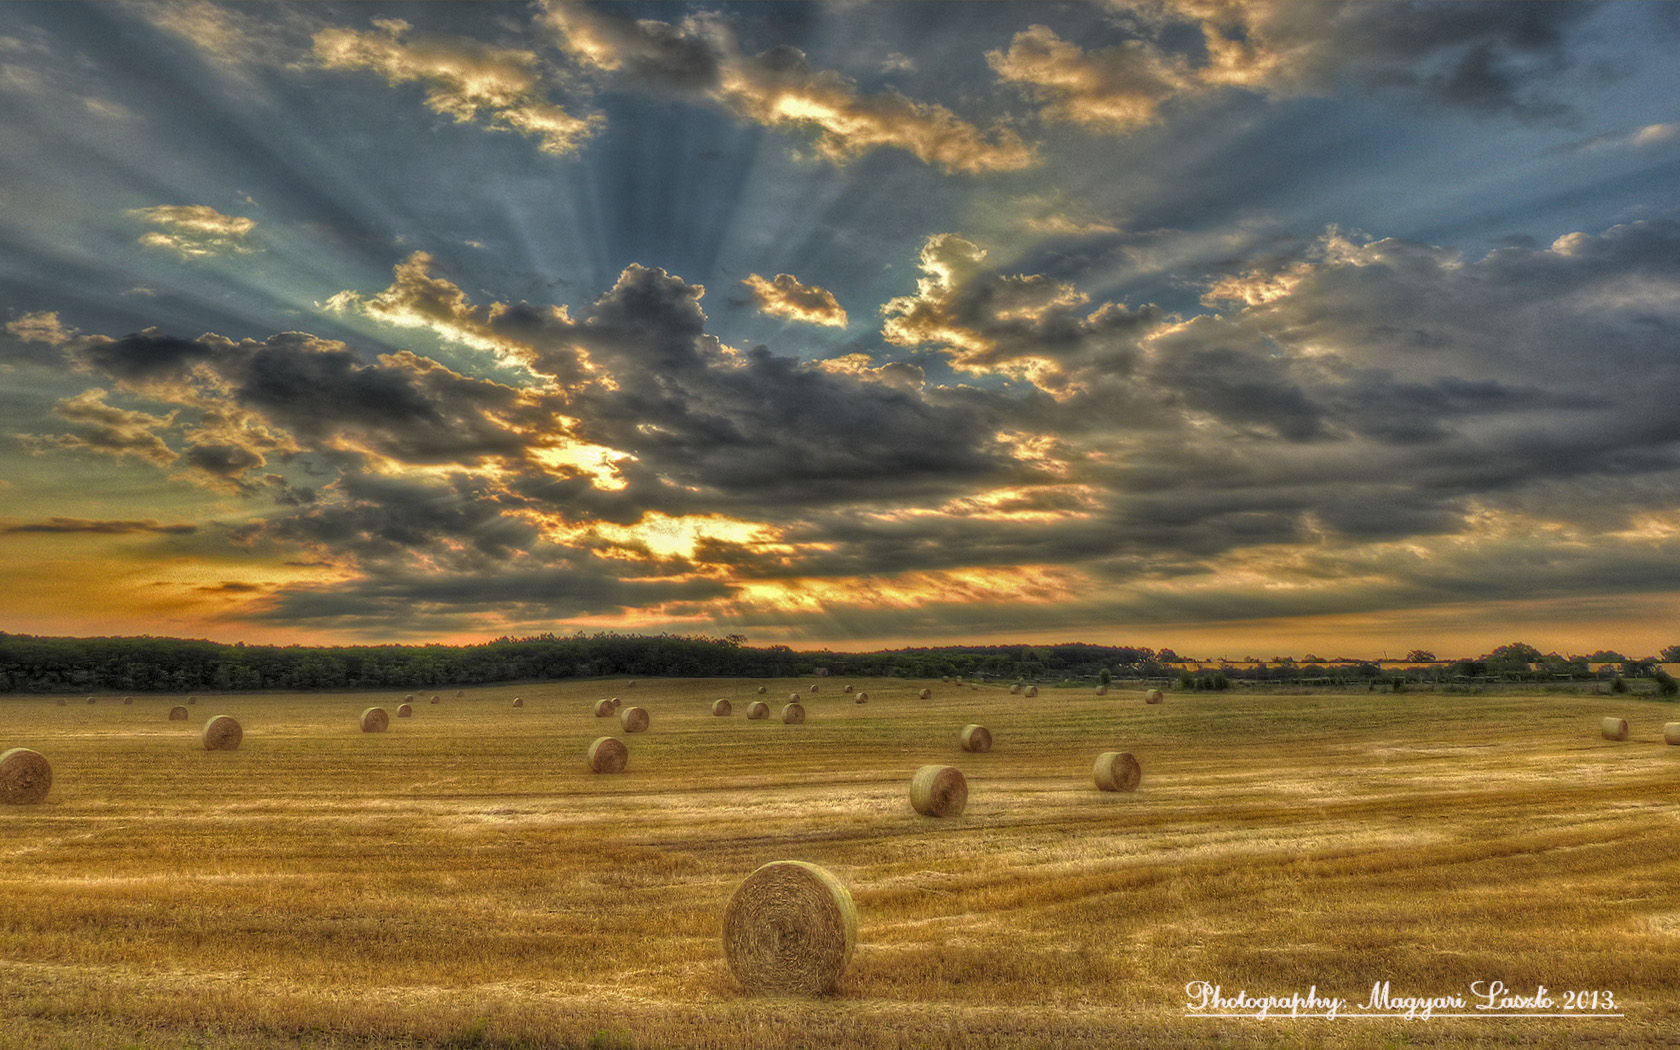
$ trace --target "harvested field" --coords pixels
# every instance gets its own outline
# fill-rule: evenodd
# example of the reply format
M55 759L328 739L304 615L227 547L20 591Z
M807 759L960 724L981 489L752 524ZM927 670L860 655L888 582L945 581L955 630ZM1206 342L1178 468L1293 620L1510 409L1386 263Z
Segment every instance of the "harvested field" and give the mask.
M596 776L581 759L601 730L592 707L602 681L482 687L370 745L345 723L370 702L365 694L216 696L205 701L245 728L238 751L206 752L194 724L164 720L170 697L62 708L40 697L0 697L0 743L52 755L53 791L40 805L0 807L0 1045L85 1050L486 1047L1104 1047L1669 1047L1680 1016L1671 978L1680 964L1680 749L1663 743L1673 706L1642 698L1542 695L1177 693L1161 708L1054 689L1055 705L1026 705L996 686L917 699L924 682L873 679L869 705L813 698L807 726L712 717L715 698L755 694L757 681L641 681L634 698L656 721L623 774ZM731 892L773 859L818 863L849 888L857 909L857 947L831 996L788 1000L744 995L725 961L720 930ZM1500 980L1516 994L1613 991L1619 1018L1318 1019L1186 1017L1187 985L1202 980L1254 996L1317 992L1362 1005L1381 979L1396 997L1469 996L1472 982ZM927 763L953 763L969 778L970 799L961 817L930 821L904 801L910 776ZM1133 752L1148 772L1135 792L1093 791L1091 762L1105 751ZM954 751L951 727L981 721L1009 746L980 757ZM1630 740L1606 742L1590 729L1606 715L1629 719Z

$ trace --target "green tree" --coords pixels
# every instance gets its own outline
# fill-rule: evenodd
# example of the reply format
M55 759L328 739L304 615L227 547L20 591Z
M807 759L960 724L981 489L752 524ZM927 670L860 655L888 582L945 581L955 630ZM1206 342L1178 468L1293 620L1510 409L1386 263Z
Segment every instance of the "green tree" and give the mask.
M1431 651L1419 649L1413 649L1408 652L1405 658L1407 662L1418 663L1432 663L1436 661L1436 654Z

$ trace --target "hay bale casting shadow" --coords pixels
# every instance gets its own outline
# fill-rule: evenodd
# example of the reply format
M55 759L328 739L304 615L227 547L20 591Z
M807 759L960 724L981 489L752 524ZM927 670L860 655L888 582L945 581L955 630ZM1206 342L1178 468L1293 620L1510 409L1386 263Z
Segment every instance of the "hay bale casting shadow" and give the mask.
M726 908L723 921L723 948L731 973L749 993L816 995L832 990L848 964L857 942L857 914L849 890L825 869L802 861L775 861L758 868L737 887Z

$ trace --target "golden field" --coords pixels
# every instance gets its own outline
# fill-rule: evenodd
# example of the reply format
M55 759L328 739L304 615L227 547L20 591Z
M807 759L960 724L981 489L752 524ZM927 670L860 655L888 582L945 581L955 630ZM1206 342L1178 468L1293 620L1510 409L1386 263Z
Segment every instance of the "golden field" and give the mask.
M1675 1046L1680 1030L1680 750L1661 741L1680 707L1641 697L1555 694L1175 693L1151 707L1137 690L1045 689L1037 699L929 681L807 679L558 682L416 693L413 718L394 718L402 694L200 696L187 723L165 720L182 697L0 698L0 749L30 747L48 756L56 779L45 804L0 807L0 1048L694 1047L1100 1047ZM815 1000L745 996L721 954L720 919L733 888L758 865L783 858L819 863L849 886L859 913L859 944L835 994ZM1492 979L1519 994L1611 991L1619 1017L1349 1018L1382 980L1396 997L1465 996ZM1198 980L1258 996L1331 995L1348 1002L1340 1019L1187 1017L1187 986ZM918 817L907 800L910 777L924 763L952 763L968 776L968 810L955 820ZM1132 751L1144 770L1136 793L1098 793L1090 777L1098 753ZM624 774L594 775L584 762L589 742L610 733L630 745ZM206 752L198 733L214 714L234 715L246 733L238 751ZM613 694L650 712L649 731L625 735L592 704ZM776 719L789 693L818 681L802 726ZM971 721L991 729L992 752L964 754L958 734ZM359 713L375 703L393 715L386 733L361 733ZM772 720L744 718L758 684L767 684ZM1629 719L1629 742L1600 738L1604 715ZM733 701L732 717L710 715L717 697ZM868 705L840 692L847 683L870 693Z

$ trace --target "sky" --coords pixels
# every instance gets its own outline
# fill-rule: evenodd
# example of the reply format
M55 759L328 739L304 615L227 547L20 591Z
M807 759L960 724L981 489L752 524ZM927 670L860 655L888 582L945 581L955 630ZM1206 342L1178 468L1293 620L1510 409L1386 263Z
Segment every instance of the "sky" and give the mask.
M810 649L1064 641L1147 646L1207 657L1475 655L1518 639L1548 652L1654 654L1680 632L1680 4L1632 3L1303 3L1221 0L1086 3L0 3L0 631L49 635L143 634L282 644L466 643L552 632L678 633Z

